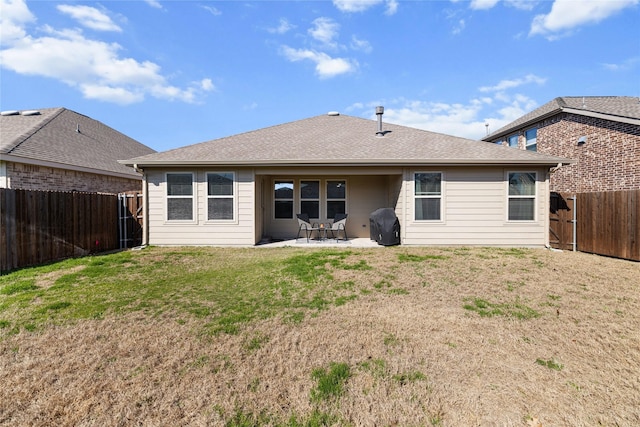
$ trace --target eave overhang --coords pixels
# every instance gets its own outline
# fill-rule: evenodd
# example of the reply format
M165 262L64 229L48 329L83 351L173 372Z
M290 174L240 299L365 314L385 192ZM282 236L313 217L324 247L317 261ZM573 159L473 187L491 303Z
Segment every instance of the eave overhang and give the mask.
M128 160L119 162L126 165L143 169L151 167L155 168L166 167L164 168L219 166L250 167L260 166L265 167L289 167L293 166L308 167L372 167L391 166L395 167L454 166L543 166L554 167L559 164L566 165L576 163L574 159L557 158L553 159L541 159L537 160L525 159L510 160L446 159L412 160L403 160L391 161L387 159L383 160L289 160L260 160L244 161L198 160L181 161L173 160L152 160L139 162Z
M6 154L0 154L0 161L7 162L11 162L24 164L68 170L87 173L131 179L141 180L142 178L140 174L133 172L131 174L119 172L111 171L61 163L29 158ZM126 165L128 164L120 163Z
M629 124L640 126L640 119L626 117L577 109L573 108L562 107L551 111L542 115L533 118L527 121L489 135L481 140L484 141L490 141L513 134L516 131L532 126L532 125L562 113L567 113L606 120Z

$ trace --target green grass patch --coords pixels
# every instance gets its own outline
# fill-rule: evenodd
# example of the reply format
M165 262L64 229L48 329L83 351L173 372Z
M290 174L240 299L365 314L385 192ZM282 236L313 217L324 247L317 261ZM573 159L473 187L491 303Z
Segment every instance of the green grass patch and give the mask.
M393 380L397 381L402 385L404 385L418 381L426 380L427 377L420 371L413 371L409 372L396 374L392 376Z
M421 262L429 260L443 260L448 258L448 256L440 255L429 255L431 254L423 255L419 255L407 253L402 253L397 255L400 262Z
M316 381L316 385L311 391L311 402L331 401L335 400L343 394L344 390L344 385L351 375L350 368L346 363L331 363L328 370L324 368L317 368L312 371L312 378Z
M363 362L359 363L358 367L363 370L370 373L373 377L381 378L385 376L387 371L387 364L385 360L381 359L373 359Z
M153 316L169 313L186 314L202 320L201 332L205 335L222 333L237 334L247 322L274 317L280 317L292 323L299 323L307 316L334 306L347 304L361 293L354 282L335 283L333 272L339 270L367 271L373 269L365 260L354 257L351 251L340 250L296 251L288 248L271 251L257 251L251 248L234 250L231 256L228 251L214 248L151 248L141 251L129 251L69 260L44 266L19 270L0 277L0 316L14 330L33 330L53 324L63 324L83 319L96 319L137 311ZM6 334L8 327L0 328L0 334Z
M491 317L498 316L511 317L524 320L540 317L540 313L520 302L519 299L511 303L494 303L481 298L474 298L462 306L464 309L475 312L482 317Z
M560 371L563 369L563 365L559 363L553 359L550 359L546 360L538 358L537 360L536 358L536 364L546 367L553 370Z
M0 290L0 294L7 295L11 295L19 293L28 291L32 291L38 289L33 280L29 279L30 280L20 280L14 283L10 283L4 286Z

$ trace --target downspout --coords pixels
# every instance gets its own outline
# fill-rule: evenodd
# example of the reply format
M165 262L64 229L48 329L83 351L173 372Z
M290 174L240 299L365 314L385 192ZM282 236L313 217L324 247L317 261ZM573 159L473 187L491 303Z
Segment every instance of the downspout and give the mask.
M141 247L144 247L148 245L148 226L149 228L148 219L148 184L146 174L143 169L136 164L133 165L134 170L142 175L142 181L143 203L142 215L143 223L142 231L143 233L142 238Z

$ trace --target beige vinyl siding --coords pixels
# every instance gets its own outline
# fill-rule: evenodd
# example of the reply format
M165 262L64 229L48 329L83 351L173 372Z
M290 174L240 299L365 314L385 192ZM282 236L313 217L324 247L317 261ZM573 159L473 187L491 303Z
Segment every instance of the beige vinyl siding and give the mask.
M401 225L404 230L402 244L417 245L476 245L499 246L543 246L547 244L548 228L548 183L546 179L546 169L493 168L452 168L443 170L443 216L441 222L414 221L414 192L413 174L424 170L408 170L405 174L403 193L406 209L401 218ZM508 202L507 173L515 171L537 171L536 206L536 221L507 221Z
M210 168L202 169L185 169L175 169L175 172L192 172L194 176L195 215L193 222L177 222L167 221L166 183L165 178L167 170L147 170L149 207L149 245L252 245L257 242L255 232L254 215L255 211L254 176L252 169L236 170ZM206 172L231 171L235 173L234 198L234 219L222 221L207 221L207 183Z

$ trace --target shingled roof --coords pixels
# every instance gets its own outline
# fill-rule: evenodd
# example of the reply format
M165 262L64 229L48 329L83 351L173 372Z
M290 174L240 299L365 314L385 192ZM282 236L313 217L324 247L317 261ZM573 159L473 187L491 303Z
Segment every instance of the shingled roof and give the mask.
M132 168L118 162L119 159L125 159L155 152L154 150L94 119L64 108L48 108L39 110L4 112L0 113L0 160L28 163L44 164L65 169L88 170L101 174L139 176Z
M122 163L141 166L252 165L274 166L283 165L318 166L347 165L359 166L376 165L438 165L503 164L556 165L560 163L571 163L569 159L499 146L495 144L467 139L403 126L388 124L383 124L384 136L377 136L378 125L376 121L344 115L327 114L171 150L130 159Z
M512 122L505 126L486 136L483 140L488 141L503 136L523 127L527 126L551 116L564 112L569 112L575 114L602 118L615 121L640 125L640 98L636 97L620 96L582 97L558 97Z

